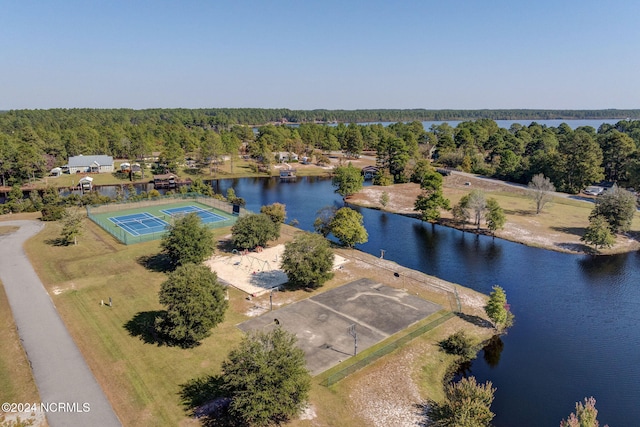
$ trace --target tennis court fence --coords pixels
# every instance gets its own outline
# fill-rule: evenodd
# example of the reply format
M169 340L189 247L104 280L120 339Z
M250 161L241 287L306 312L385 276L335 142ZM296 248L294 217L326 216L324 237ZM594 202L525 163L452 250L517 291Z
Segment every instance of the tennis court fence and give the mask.
M171 204L172 202L193 201L217 209L231 215L238 216L246 215L248 211L241 207L235 207L231 204L221 200L204 196L200 194L187 193L183 194L170 195L141 201L127 201L102 205L87 206L87 216L94 222L111 235L121 242L127 245L151 241L160 239L166 233L166 229L159 229L153 232L134 236L121 227L117 227L102 215L98 216L99 214L120 212L135 209L141 209L163 205ZM205 223L208 228L220 228L230 226L237 222L235 217L227 220Z
M100 214L98 213L113 212L162 205L176 201L182 201L189 200L209 206L231 214L239 214L239 216L245 215L249 211L239 206L238 213L234 212L234 206L226 201L196 193L187 193L185 194L175 194L152 198L140 201L125 201L100 205L87 206L87 213Z

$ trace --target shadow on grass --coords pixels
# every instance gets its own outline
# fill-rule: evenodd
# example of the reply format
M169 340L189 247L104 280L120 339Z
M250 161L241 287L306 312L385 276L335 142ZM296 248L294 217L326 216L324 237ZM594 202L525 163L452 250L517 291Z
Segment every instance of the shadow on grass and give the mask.
M173 270L173 268L167 255L163 253L159 253L154 255L147 255L139 257L137 260L138 263L147 269L156 272L169 272Z
M523 216L527 217L532 216L536 216L536 214L535 210L523 209L504 209L504 213L508 215Z
M457 316L463 320L468 322L476 326L484 328L489 328L493 329L494 327L492 323L481 317L475 315L471 315L460 312L455 312L456 316Z
M180 385L181 390L179 393L181 401L189 415L199 419L203 426L212 427L231 427L240 425L230 417L227 410L230 402L229 398L224 396L223 385L223 378L219 375L213 375L193 379L184 384Z
M564 233L575 235L580 237L584 235L586 229L583 227L564 227L552 226L551 229L557 231Z
M129 333L133 337L137 337L147 344L154 344L158 346L178 347L186 349L196 347L202 344L198 341L184 340L177 340L168 336L163 331L163 324L166 320L167 315L167 311L160 310L155 311L139 312L129 321L123 326Z
M204 173L201 169L197 168L184 168L183 171L185 174L193 176L200 176L204 175Z
M166 316L167 312L163 310L159 310L155 311L139 312L130 320L124 326L131 336L140 338L144 342L148 344L167 345L171 345L171 342L166 339L156 328L156 319L164 318Z
M67 246L71 245L71 242L69 242L65 239L60 237L56 238L50 239L45 240L45 244L58 247Z

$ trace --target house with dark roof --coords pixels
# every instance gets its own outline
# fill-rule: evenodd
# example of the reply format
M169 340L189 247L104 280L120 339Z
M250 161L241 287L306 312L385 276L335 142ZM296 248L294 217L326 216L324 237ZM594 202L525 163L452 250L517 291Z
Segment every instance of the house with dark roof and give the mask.
M69 173L106 173L114 171L114 164L113 157L104 155L90 155L86 156L80 155L78 156L69 157L68 163Z

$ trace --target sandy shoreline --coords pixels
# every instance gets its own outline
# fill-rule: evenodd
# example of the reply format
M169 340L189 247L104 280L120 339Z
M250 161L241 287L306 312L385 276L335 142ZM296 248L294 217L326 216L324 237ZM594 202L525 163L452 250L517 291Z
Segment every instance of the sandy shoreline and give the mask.
M497 231L494 237L526 245L565 253L603 255L636 251L640 249L639 232L637 227L633 227L631 232L624 235L617 235L615 244L612 248L602 249L597 251L580 240L583 230L588 224L588 217L591 207L586 201L583 208L572 208L582 210L574 217L570 217L557 206L548 205L542 214L536 215L519 208L507 206L500 200L507 216L507 222L503 230ZM377 209L412 217L419 217L413 207L415 200L421 191L418 184L408 183L389 186L369 186L347 198L347 202L359 206ZM475 177L452 174L445 177L443 189L446 197L450 199L453 206L460 197L473 189L482 189L489 197L507 192L511 193L511 198L522 206L525 191L507 183ZM450 212L443 211L439 225L460 229L459 225L454 223ZM465 232L492 235L483 223L477 232L472 224L465 225ZM388 192L390 202L383 208L380 203L380 198L383 192ZM635 224L639 221L636 214Z

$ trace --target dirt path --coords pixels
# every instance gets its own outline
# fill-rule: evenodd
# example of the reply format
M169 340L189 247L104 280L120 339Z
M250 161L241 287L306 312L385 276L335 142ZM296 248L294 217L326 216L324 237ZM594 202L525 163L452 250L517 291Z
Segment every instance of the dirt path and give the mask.
M0 274L23 346L31 365L42 403L49 404L49 411L45 414L50 426L120 426L121 424L58 314L53 303L22 249L25 241L40 231L43 225L38 221L8 221L0 224L21 227L15 233L0 236Z

